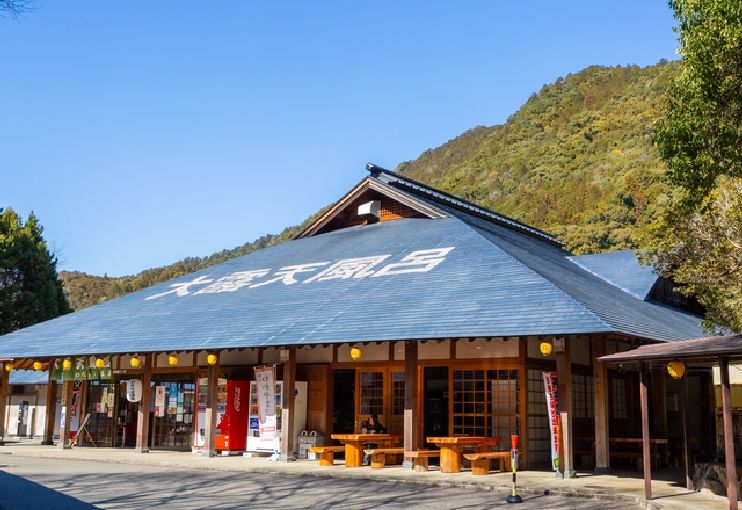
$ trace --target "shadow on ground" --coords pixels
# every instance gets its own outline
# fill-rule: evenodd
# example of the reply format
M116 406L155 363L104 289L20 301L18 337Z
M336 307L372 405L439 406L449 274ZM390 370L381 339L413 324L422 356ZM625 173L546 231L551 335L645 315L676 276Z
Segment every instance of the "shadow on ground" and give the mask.
M53 489L51 489L22 477L7 473L0 468L0 493L2 497L0 501L0 510L10 510L52 508L56 510L88 510L95 509L95 506Z

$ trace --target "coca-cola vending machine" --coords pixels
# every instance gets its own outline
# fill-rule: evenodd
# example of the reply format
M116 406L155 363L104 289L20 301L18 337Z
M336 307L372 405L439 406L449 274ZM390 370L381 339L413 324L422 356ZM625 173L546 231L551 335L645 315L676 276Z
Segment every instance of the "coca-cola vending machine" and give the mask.
M216 416L215 449L223 454L232 451L244 451L246 447L246 440L248 421L249 381L239 381L223 379L218 379ZM198 416L194 451L203 449L205 438L206 416L206 405L208 392L207 379L203 378L199 380L198 411Z

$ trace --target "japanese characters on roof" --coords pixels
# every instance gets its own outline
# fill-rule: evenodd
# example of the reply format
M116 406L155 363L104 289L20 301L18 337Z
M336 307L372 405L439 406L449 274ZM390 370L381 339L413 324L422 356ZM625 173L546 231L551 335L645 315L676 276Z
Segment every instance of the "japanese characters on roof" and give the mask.
M446 256L455 247L447 247L414 251L395 262L388 261L391 254L343 259L334 263L330 262L318 262L284 266L274 271L270 268L264 269L234 272L215 280L207 276L200 276L190 281L170 285L171 290L146 297L145 300L153 300L172 294L181 297L191 294L195 295L236 291L244 287L254 288L281 283L288 285L299 283L307 284L335 279L386 277L406 273L428 272L444 261Z

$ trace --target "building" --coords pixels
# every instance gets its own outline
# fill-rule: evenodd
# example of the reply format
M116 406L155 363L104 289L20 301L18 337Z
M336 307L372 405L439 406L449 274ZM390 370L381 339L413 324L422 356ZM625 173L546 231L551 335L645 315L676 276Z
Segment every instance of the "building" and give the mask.
M95 440L108 445L130 444L143 452L150 448L189 449L197 436L199 404L207 413L215 411L217 379L251 380L254 366L274 364L289 390L295 380L308 381L307 428L329 434L358 430L360 421L373 411L392 432L405 434L405 449L426 448L424 438L434 435L520 436L526 467L551 465L550 424L544 393L543 372L558 372L560 412L568 425L563 445L569 461L594 462L598 470L609 468L608 434L638 436L641 430L636 406L637 372L631 369L611 370L594 359L647 343L683 340L702 336L699 317L648 298L655 281L626 255L619 256L629 272L615 272L618 259L571 256L552 235L456 197L369 164L370 174L296 238L297 239L56 319L5 335L0 345L0 358L18 368L41 367L66 377L63 406L71 401L72 379L86 378L81 397L83 412L92 414L88 429ZM140 378L145 388L159 386L178 398L158 417L146 390L140 406L124 399L126 380ZM595 438L592 460L571 438ZM206 450L212 451L214 427L209 417L205 429ZM664 374L657 382L658 408L665 407ZM540 350L543 342L555 346L547 357ZM208 380L207 392L199 392L199 379ZM63 360L69 360L71 369L61 372ZM289 398L283 415L291 418ZM293 437L284 445L290 455Z

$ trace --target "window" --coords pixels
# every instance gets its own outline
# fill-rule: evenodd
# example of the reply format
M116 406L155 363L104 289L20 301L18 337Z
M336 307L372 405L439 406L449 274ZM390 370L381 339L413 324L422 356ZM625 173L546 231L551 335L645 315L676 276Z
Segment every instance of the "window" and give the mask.
M372 414L383 415L383 372L363 372L361 375L360 415L370 415Z
M626 382L622 379L612 379L612 387L613 419L628 419L626 395Z
M548 412L542 371L534 370L528 370L528 429L529 463L551 463L551 440L550 436Z
M513 434L518 434L520 419L520 370L453 370L453 435L500 437L508 438Z
M392 390L393 394L392 398L391 415L404 415L404 401L405 397L404 376L404 372L392 372L392 381L393 385Z
M594 377L576 374L572 374L572 402L573 418L594 418L594 414L593 409L594 405L593 378Z

